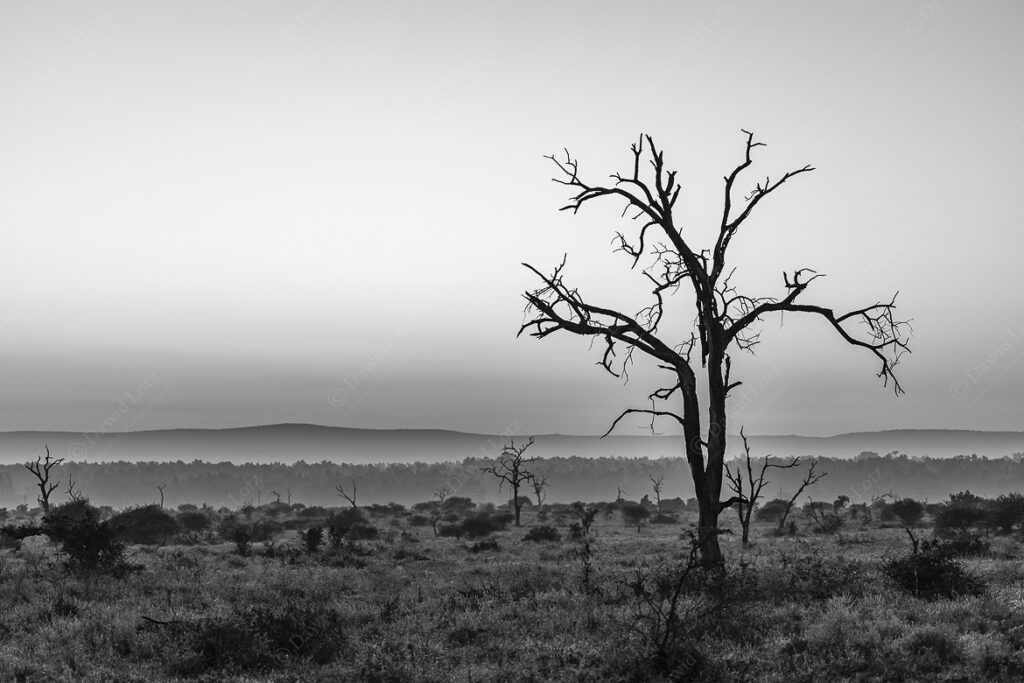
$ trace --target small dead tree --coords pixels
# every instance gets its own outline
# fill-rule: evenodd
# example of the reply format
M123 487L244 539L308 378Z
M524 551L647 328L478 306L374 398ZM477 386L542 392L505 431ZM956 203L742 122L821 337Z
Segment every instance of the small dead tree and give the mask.
M828 474L826 473L816 473L815 470L817 463L814 459L811 463L808 471L794 494L789 500L783 513L780 517L778 527L781 531L785 528L785 524L797 498L802 494L804 490L813 485Z
M658 510L661 511L661 494L663 489L664 475L660 475L656 479L653 475L649 475L649 478L652 483L652 488L656 498L656 505Z
M628 496L628 492L624 491L621 487L617 487L617 493L616 502L621 502L624 500L624 496Z
M452 494L453 490L449 485L445 484L433 490L433 496L437 499L439 506L443 506L448 497Z
M788 469L797 466L799 462L799 456L786 464L770 462L771 455L766 455L756 476L755 476L748 442L742 427L740 433L743 444L746 475L746 486L744 482L744 474L738 463L734 472L726 463L725 472L731 489L738 499L736 508L742 531L742 545L749 546L749 531L753 511L759 499L764 488L769 482L766 477L769 468Z
M535 474L531 474L530 478L530 482L538 502L538 508L542 507L546 498L545 490L548 485L548 481L547 476L543 476Z
M531 479L532 475L527 466L537 461L537 457L526 457L525 453L534 443L534 438L530 437L524 445L516 447L514 439L510 441L509 445L503 447L493 465L480 468L481 472L491 474L499 479L499 493L504 485L508 485L511 493L516 527L522 526L520 521L522 502L519 496L520 488Z
M356 497L357 493L357 484L354 478L352 480L351 494L347 493L342 484L340 484L335 487L338 495L347 501L348 501L352 509L357 509Z
M58 484L50 482L51 470L61 464L65 460L61 458L52 459L48 446L44 446L45 450L45 458L38 456L36 461L27 463L23 466L36 478L36 485L40 492L37 499L45 514L50 511L50 495L58 488Z
M164 493L165 487L166 489L166 484L161 484L156 486L159 492L160 496L160 508L163 509L165 500Z
M72 478L69 472L67 488L69 500L75 502L85 500L84 496L78 488L76 483Z
M281 494L277 491L272 489L271 494L275 496L275 504L279 504L281 501Z

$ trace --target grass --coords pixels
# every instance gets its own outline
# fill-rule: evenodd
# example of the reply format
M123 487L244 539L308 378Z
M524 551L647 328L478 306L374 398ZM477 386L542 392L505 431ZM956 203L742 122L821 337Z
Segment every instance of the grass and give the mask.
M34 538L19 550L0 550L0 681L153 681L172 680L289 681L624 681L661 680L752 681L1021 680L1024 676L1024 569L1016 540L999 538L997 553L960 560L989 587L985 594L948 599L920 599L902 592L880 571L885 560L910 551L904 530L874 528L846 534L769 538L767 525L753 530L754 546L742 549L736 535L722 536L730 568L719 591L688 587L679 608L683 619L668 663L659 670L632 584L641 566L651 580L676 566L686 547L681 537L687 523L626 527L618 516L597 518L590 543L588 578L582 542L567 540L568 519L545 522L561 529L563 541L525 541L529 527L542 525L530 511L523 524L491 535L496 544L436 537L430 528L375 517L379 537L309 554L295 530L275 538L272 558L260 542L246 558L235 553L233 544L130 548L130 561L145 568L120 579L108 575L66 573L54 548Z

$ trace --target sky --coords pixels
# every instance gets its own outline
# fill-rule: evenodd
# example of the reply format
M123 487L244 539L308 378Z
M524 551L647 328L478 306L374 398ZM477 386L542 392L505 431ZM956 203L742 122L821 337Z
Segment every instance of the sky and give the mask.
M600 351L577 337L515 338L523 313L522 291L536 284L522 261L547 271L568 254L567 276L592 298L636 310L646 303L644 280L610 245L622 207L608 203L573 214L556 210L568 199L544 156L568 147L585 177L597 180L630 165L629 145L642 133L652 134L684 186L679 211L689 239L707 246L721 209L723 177L742 158L745 128L765 142L741 188L809 162L816 167L764 201L733 245L738 281L751 293L780 294L782 271L807 266L828 274L804 294L805 302L852 309L899 293L900 314L914 321L913 353L900 367L905 397L881 386L871 354L849 347L814 320L768 318L757 355L736 358L730 420L750 433L817 435L892 428L1024 429L1024 289L1019 284L1024 156L1024 48L1019 39L1024 6L1013 2L714 3L246 2L0 2L0 373L0 430L114 431L295 422L378 428L438 428L487 433L602 433L623 408L639 405L660 380L656 370L640 364L625 385L596 366ZM679 295L671 304L686 317L691 301Z

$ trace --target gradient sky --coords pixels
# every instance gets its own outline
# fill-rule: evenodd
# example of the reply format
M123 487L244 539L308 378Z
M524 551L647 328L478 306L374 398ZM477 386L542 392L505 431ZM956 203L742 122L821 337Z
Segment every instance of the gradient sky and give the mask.
M556 212L567 197L542 155L568 147L593 180L629 166L629 145L641 131L653 134L683 182L682 212L693 240L706 242L720 209L722 178L741 157L744 127L766 142L744 189L765 175L812 162L817 168L766 200L734 244L741 281L752 293L779 294L782 268L812 267L829 274L804 295L806 302L854 308L901 291L900 310L915 322L914 352L900 369L908 395L898 399L880 385L872 356L846 346L815 321L769 319L758 355L737 360L731 420L751 432L819 434L900 427L1024 429L1024 288L1020 284L1024 131L1024 6L1016 2L648 3L138 2L0 2L0 428L96 431L297 421L363 427L433 427L495 433L595 433L650 390L657 376L640 366L626 387L594 365L600 353L578 338L516 339L525 289L534 283L521 260L547 269L569 252L568 276L595 300L608 297L632 309L643 305L644 281L608 248L619 207L609 204L573 215Z

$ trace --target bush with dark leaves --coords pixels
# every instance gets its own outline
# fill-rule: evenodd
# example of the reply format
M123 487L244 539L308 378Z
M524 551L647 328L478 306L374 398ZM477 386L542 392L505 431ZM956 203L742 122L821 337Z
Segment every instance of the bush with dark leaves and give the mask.
M887 561L882 568L883 573L900 589L914 596L926 599L947 598L981 594L987 589L983 581L967 572L959 561L940 549L930 548Z
M118 537L125 542L137 544L164 544L173 536L181 532L181 527L175 518L158 505L154 504L145 506L127 509L113 516L108 523L110 527Z
M543 525L530 528L523 538L525 541L540 542L557 542L561 540L561 536L557 529L551 526Z

